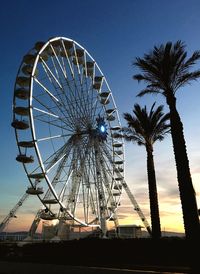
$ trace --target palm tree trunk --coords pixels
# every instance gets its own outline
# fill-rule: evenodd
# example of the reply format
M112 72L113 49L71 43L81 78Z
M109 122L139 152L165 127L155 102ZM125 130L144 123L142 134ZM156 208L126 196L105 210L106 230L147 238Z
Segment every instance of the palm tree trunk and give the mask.
M197 205L195 192L193 187L189 164L184 136L183 130L183 126L179 115L176 108L176 99L173 94L167 97L167 103L169 106L170 112L171 132L176 165L177 171L177 176L180 194L180 197L182 206L183 216L185 231L186 238L191 239L196 239L200 237L200 225Z
M159 208L158 204L157 191L156 180L154 163L153 154L153 147L149 145L146 145L147 157L147 170L148 178L149 190L150 210L151 216L152 234L152 238L157 239L161 237L160 219L159 214Z

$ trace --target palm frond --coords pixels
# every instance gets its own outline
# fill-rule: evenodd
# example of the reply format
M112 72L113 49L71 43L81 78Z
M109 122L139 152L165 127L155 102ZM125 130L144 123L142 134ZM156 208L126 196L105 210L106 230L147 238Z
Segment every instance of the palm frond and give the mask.
M157 89L153 90L155 89L143 89L143 90L139 92L136 96L139 97L141 97L145 95L146 94L156 94L161 93L162 94L160 90L155 90Z
M136 132L134 128L127 127L123 127L121 131L122 131L122 138L126 139L125 140L125 141L130 142L137 143L139 145L144 145L145 143L145 141L143 137Z
M182 87L187 84L189 84L193 81L195 80L195 81L199 79L200 77L200 70L197 70L197 71L189 73L186 73L178 78L177 85L173 88L176 90L177 90L181 87Z
M167 133L169 133L170 128L170 124L168 123L169 119L169 113L165 114L163 112L163 105L159 105L156 109L155 106L155 101L148 112L146 105L142 109L139 104L135 104L133 110L133 116L129 113L124 113L124 119L126 120L128 127L123 127L122 132L123 138L127 141L131 141L141 145L149 144L153 144L155 141L159 140L161 141Z
M191 67L191 66L195 65L196 61L198 61L200 58L200 51L195 51L189 59L185 62L184 67L187 68Z
M193 81L199 79L199 70L195 70L192 72L190 72L191 67L197 63L200 59L200 51L195 51L187 60L187 51L185 50L186 46L184 42L180 40L174 43L174 44L170 41L165 44L162 44L158 46L154 46L153 50L149 51L148 53L144 54L143 58L136 57L133 65L139 69L142 72L134 75L133 78L139 82L143 81L147 85L144 89L138 93L139 97L152 93L162 93L165 97L169 94L168 90L173 94L181 87L187 84L189 84Z

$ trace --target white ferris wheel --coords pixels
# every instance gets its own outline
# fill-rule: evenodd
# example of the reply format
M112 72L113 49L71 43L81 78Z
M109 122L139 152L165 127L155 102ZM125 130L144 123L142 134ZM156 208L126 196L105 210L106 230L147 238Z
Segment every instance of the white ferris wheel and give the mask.
M25 195L37 195L44 207L38 211L37 218L45 220L57 220L67 221L85 226L99 227L104 235L106 235L108 219L118 225L117 209L120 204L120 197L124 188L146 227L150 228L144 216L124 180L124 145L119 133L121 128L118 112L111 90L104 75L96 62L86 49L75 41L64 37L56 37L44 42L37 42L34 47L24 56L18 71L15 84L13 104L13 119L12 126L14 127L19 153L15 159L22 163L30 184Z

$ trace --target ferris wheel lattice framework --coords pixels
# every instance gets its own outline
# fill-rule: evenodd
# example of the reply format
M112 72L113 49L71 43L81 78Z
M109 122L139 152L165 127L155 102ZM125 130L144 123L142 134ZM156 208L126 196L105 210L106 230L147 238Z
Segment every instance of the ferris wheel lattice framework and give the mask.
M65 222L77 223L83 226L99 227L105 237L107 230L107 220L113 221L116 227L118 223L117 210L120 204L120 200L124 189L147 230L151 232L149 225L134 197L124 179L124 144L120 134L121 126L118 111L111 90L104 75L96 62L88 52L79 44L75 41L64 37L56 37L44 42L38 42L23 58L16 77L13 101L13 124L19 153L16 158L18 162L22 163L30 184L25 194L37 195L42 204L42 208L38 212L32 226L36 230L39 219L48 220L61 220Z

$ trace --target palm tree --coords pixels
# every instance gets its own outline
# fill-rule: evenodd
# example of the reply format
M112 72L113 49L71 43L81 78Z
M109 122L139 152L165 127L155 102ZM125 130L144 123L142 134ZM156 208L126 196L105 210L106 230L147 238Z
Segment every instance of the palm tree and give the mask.
M134 79L145 82L147 86L136 96L142 96L149 93L160 94L164 96L169 107L170 115L171 133L177 171L177 176L181 202L182 205L183 217L186 238L193 239L196 237L200 237L200 224L198 215L198 211L195 193L192 182L184 135L183 130L183 125L176 107L176 99L175 95L178 89L190 83L194 80L197 80L200 76L200 70L190 71L191 67L200 59L200 51L196 51L188 58L185 49L185 44L181 41L177 41L176 43L168 42L164 45L154 46L153 50L151 51L142 58L137 58L133 64L142 72L133 76Z
M170 125L166 123L169 118L169 114L163 114L163 106L159 106L154 111L155 102L151 108L149 114L146 107L142 108L136 103L133 110L134 116L128 113L124 113L124 117L127 122L128 126L122 129L124 137L126 141L131 141L140 145L145 146L147 154L147 169L149 192L150 208L152 231L152 238L161 238L161 233L160 222L158 201L157 194L156 178L154 165L153 150L153 144L157 141L163 141L164 137L169 131Z

